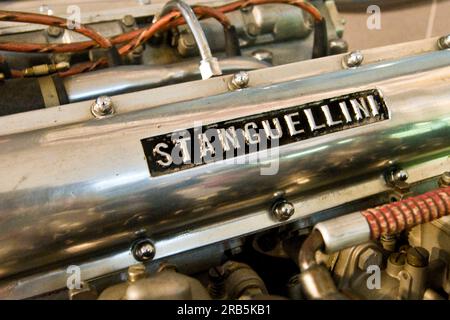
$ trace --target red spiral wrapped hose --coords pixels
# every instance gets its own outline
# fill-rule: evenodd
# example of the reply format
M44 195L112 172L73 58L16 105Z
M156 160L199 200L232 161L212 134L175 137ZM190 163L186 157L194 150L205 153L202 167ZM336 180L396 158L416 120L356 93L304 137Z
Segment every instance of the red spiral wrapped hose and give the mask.
M431 191L421 195L408 198L407 199L366 210L361 212L369 224L372 239L376 239L383 235L395 234L413 226L431 221L446 215L450 215L450 187L446 187Z

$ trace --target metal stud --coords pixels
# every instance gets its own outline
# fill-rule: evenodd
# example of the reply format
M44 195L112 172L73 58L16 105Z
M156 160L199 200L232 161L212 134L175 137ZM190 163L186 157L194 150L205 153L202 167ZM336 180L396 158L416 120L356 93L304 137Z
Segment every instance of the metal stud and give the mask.
M439 39L438 41L438 45L439 49L444 50L446 49L450 49L450 34L445 36L444 36Z
M293 204L285 200L281 200L276 203L275 204L272 208L272 215L279 221L285 221L289 219L294 213L295 212L295 208Z
M106 96L99 96L95 101L91 107L91 111L93 115L97 118L103 118L108 116L114 114L114 109L113 105L112 100L110 97Z
M361 51L353 51L344 56L342 63L344 68L355 68L361 65L364 59L364 56Z
M244 71L240 71L232 76L232 77L228 84L229 89L233 91L247 87L249 82L249 75L248 73Z
M141 262L150 260L154 258L156 250L151 240L147 239L141 239L135 242L135 243L132 247L132 253L134 257L136 260Z

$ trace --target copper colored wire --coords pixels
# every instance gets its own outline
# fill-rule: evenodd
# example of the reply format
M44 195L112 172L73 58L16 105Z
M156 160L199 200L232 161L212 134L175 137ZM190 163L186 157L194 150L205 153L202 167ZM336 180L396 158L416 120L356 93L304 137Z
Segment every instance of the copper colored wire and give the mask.
M73 66L68 70L63 72L59 72L58 75L61 77L66 77L71 76L82 73L92 71L98 68L99 67L105 67L109 64L105 58L100 58L100 59L94 62L85 62L77 64Z
M176 11L172 11L167 14L159 19L153 24L148 28L141 32L138 37L134 39L129 43L119 49L119 53L123 55L131 51L152 37L156 32L160 32L169 29L186 23L180 12ZM223 28L229 28L231 24L228 18L225 14L215 8L202 6L196 6L192 8L194 12L200 18L210 17L215 19L225 27Z
M17 52L38 53L69 53L80 52L84 51L89 50L98 46L95 41L85 41L81 42L77 42L66 44L66 43L44 44L46 43L26 43L4 42L0 42L0 50ZM138 29L130 32L124 33L110 38L112 45L117 45L126 42L130 41L134 38L138 36L144 29Z
M42 43L30 43L0 42L0 50L17 52L40 53L65 53L70 52L72 53L85 51L93 48L99 45L94 41L85 41L81 42L76 42L67 44L63 43L48 44ZM223 25L228 28L230 25L229 19L222 13L214 8L201 6L194 8L194 11L200 15L200 18L209 17L215 18L217 20ZM117 45L126 42L128 42L139 36L142 32L146 30L144 27L140 29L134 30L111 38L110 41L112 45ZM178 18L170 27L178 26L185 23L184 18Z
M135 30L135 33L139 35L127 44L119 49L119 54L124 55L131 51L143 42L142 38L151 38L155 33L181 25L185 23L184 17L183 19L178 11L172 11L157 21L148 28L144 29ZM222 24L225 28L229 28L231 24L228 18L222 13L214 8L201 6L197 6L192 9L200 18L207 17L214 18ZM67 71L59 73L60 77L65 77L93 70L98 67L102 67L107 65L106 60L82 63L74 66ZM122 42L126 39L123 35L121 37L117 36L114 42Z
M271 4L276 3L287 4L291 5L296 6L309 13L314 19L318 21L322 20L322 16L319 10L309 3L302 0L240 0L235 2L216 7L216 9L224 13L240 9L254 5Z
M117 36L110 39L106 39L93 30L81 25L74 30L94 40L67 44L45 44L27 43L23 44L8 42L0 43L0 50L23 52L55 53L74 52L78 52L91 49L99 45L102 47L110 47L114 45L118 45L126 42L126 44L119 48L119 52L122 56L127 54L149 39L157 33L180 25L185 24L185 20L178 11L172 11L162 17L148 27L135 30ZM240 0L232 3L217 7L194 6L193 10L200 19L208 17L214 18L222 24L226 29L231 26L230 22L225 13L244 8L248 6L275 3L281 3L293 5L298 7L312 15L314 19L320 21L322 17L319 11L312 5L302 0ZM37 14L15 12L0 10L0 20L9 21L35 23L57 26L62 28L69 29L66 20L61 18ZM67 76L79 73L93 70L98 67L108 65L104 60L99 61L82 63L71 68L67 71L59 74L62 76Z
M293 5L298 7L312 15L315 20L320 21L324 18L321 15L319 10L312 5L302 0L241 0L232 3L217 7L213 7L214 10L223 14L240 9L250 6L255 5L277 3ZM127 53L127 50L131 50L135 48L153 36L157 32L161 30L153 31L152 25L140 34L140 35L137 39L133 39L130 43L125 46L126 48L121 52ZM167 16L174 12L174 10L167 15L161 18L162 19Z
M0 21L8 21L26 23L43 24L41 25L53 26L70 30L72 30L85 36L91 39L97 43L100 47L105 48L109 48L113 46L110 40L102 36L101 34L90 28L81 24L68 25L68 20L58 17L40 14L32 13L10 11L4 10L0 10Z
M316 20L322 18L319 11L313 6L306 2L291 0L251 0L247 1L237 1L217 8L207 7L195 7L201 9L196 9L199 14L203 11L204 15L199 18L210 17L214 17L225 26L229 22L224 13L225 13L252 5L275 3L285 3L297 6L310 13ZM58 44L30 43L20 43L8 42L0 43L0 50L17 52L40 53L56 53L79 52L91 49L97 46L97 41L85 41L66 44L62 43ZM122 43L131 41L137 37L148 28L142 28L125 33L114 37L110 39L111 45L117 45ZM177 26L184 23L184 19L180 16L173 25ZM148 35L153 35L155 32L147 32L147 37L143 37L141 41L145 41L148 40Z

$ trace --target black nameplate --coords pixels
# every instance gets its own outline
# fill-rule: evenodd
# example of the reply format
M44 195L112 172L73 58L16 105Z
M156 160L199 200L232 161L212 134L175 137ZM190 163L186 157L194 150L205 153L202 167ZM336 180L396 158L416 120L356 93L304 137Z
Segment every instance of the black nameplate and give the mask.
M141 140L152 177L171 173L209 163L232 158L280 146L339 131L373 123L389 119L389 111L380 92L374 89L309 103L305 104L212 124L147 138Z

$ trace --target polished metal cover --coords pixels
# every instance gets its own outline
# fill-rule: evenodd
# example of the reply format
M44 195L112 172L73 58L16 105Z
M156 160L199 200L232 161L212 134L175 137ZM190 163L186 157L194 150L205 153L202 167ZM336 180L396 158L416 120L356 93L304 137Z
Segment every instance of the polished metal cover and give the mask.
M0 136L0 278L32 269L53 265L64 266L74 261L120 250L127 250L134 241L142 237L174 239L174 234L190 235L200 231L209 236L197 237L195 243L183 241L171 247L169 242L155 242L155 259L217 241L224 231L237 231L239 235L258 230L262 224L238 224L236 230L214 228L222 222L249 217L264 211L273 220L269 210L280 193L295 206L294 220L314 212L301 206L299 199L306 201L309 194L343 187L347 183L361 182L369 176L379 176L392 162L404 166L421 164L450 155L450 52L446 50L365 65L355 69L347 69L286 81L282 81L232 92L123 113L124 99L113 97L112 101L117 111L113 116L70 124L49 126L36 130ZM208 125L230 120L250 117L375 88L381 92L389 109L389 119L327 134L273 148L278 153L258 158L258 162L235 163L233 158L159 176L150 176L141 140L196 126L196 122ZM142 105L156 99L149 90L125 97L139 95ZM260 174L267 165L276 168L275 174ZM271 69L249 75L272 77ZM35 111L34 118L53 110ZM322 64L332 57L307 63ZM250 160L260 152L242 156ZM265 227L271 227L265 220Z
M171 173L201 165L224 160L297 142L346 129L389 119L389 111L379 90L373 89L332 98L259 114L188 129L144 139L142 143L152 177Z

